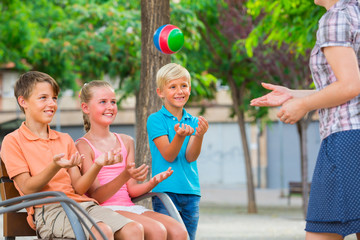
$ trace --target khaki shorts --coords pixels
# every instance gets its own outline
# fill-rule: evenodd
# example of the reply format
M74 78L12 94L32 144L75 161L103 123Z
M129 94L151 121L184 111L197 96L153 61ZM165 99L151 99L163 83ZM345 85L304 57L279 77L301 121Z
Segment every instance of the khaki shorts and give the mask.
M52 237L65 238L75 238L75 236L70 223L61 205L56 203L57 204L51 204L45 205L40 208L35 208L35 212L34 217L35 219L36 229L41 238L48 238ZM110 226L114 233L119 230L128 223L133 221L115 212L110 209L100 206L93 202L82 202L78 203L83 207L90 217L92 217L96 223L102 222ZM82 217L86 225L91 229L92 225L90 221L86 217ZM89 239L90 234L84 226L83 228L86 235L87 239ZM80 215L84 215L78 211Z

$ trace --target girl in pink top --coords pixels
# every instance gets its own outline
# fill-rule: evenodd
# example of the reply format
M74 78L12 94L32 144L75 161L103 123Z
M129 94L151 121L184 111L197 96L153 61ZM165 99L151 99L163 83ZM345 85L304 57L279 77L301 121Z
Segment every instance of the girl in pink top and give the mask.
M144 227L145 239L152 239L156 240L167 239L187 239L187 233L185 227L174 219L169 216L155 212L133 203L130 199L145 194L151 190L160 182L164 180L172 174L172 170L169 169L153 177L147 182L140 184L135 181L140 179L145 180L148 172L148 166L143 165L135 169L134 157L135 151L133 139L127 135L110 132L110 126L117 114L117 107L116 98L114 90L108 82L104 81L93 81L84 85L80 95L84 121L84 127L87 133L77 141L76 145L79 152L84 155L82 170L83 174L90 168L92 164L97 164L94 160L100 156L112 151L116 152L121 151L123 162L112 165L104 166L99 173L97 178L88 191L88 195L96 200L102 205L108 207L133 220L139 223Z

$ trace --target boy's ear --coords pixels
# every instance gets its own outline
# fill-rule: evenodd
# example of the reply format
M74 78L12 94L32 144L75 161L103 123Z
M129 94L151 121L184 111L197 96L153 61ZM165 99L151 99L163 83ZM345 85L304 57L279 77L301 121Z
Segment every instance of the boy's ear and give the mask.
M24 97L23 96L19 96L17 100L18 100L18 103L21 107L25 109L26 105L26 102Z
M84 113L87 114L89 113L88 105L84 102L81 103L81 108Z
M161 88L157 88L156 91L159 97L162 98L163 98L163 95L161 90L159 89Z

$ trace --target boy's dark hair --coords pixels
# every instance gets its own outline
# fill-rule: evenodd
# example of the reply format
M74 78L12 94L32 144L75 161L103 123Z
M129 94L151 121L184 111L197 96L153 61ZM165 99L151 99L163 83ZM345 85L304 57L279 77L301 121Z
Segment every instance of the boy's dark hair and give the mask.
M27 99L29 98L36 83L41 82L48 82L52 87L55 96L58 96L60 90L59 86L55 80L50 76L48 74L36 71L30 71L21 75L15 84L14 90L14 94L17 100L19 96L23 96L26 100ZM19 105L20 109L24 112L24 109Z

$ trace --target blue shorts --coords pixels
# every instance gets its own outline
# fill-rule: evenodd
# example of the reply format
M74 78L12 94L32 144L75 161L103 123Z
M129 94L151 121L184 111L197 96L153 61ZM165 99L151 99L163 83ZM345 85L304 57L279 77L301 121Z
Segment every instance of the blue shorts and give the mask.
M195 240L196 232L198 224L199 216L199 210L200 196L191 194L178 194L167 192L166 193L171 199L179 212L179 213L182 218L187 230L191 240ZM169 215L169 214L159 198L157 197L153 197L152 202L154 211L164 214Z
M307 222L305 230L311 232L336 233L342 236L360 232L360 130L351 130L334 133L329 136L322 141L315 168L312 181L307 216L306 220Z

